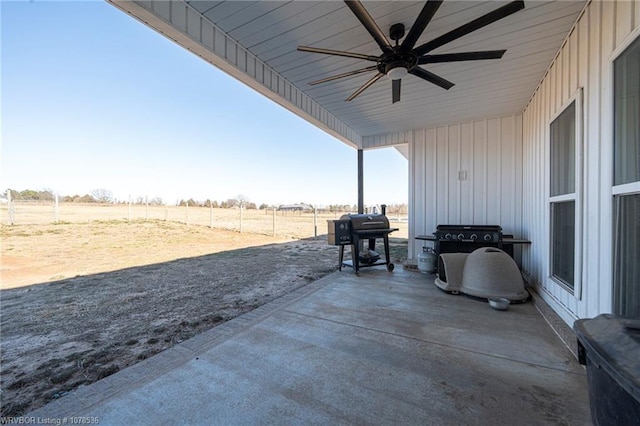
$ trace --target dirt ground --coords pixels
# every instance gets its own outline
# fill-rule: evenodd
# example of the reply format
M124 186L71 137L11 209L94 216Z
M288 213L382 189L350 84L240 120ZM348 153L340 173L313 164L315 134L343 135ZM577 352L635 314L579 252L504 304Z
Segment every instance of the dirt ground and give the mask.
M2 250L0 305L1 417L24 414L49 402L80 386L94 382L317 279L337 269L338 248L327 244L325 235L315 239L294 240L163 221L108 221L77 224L1 226ZM406 256L407 239L391 238L391 256L397 265Z

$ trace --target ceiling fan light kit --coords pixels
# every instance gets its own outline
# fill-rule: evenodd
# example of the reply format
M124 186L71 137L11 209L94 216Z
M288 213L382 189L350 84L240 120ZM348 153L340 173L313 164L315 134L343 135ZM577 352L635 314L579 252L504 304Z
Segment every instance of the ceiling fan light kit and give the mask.
M386 74L387 78L391 80L399 80L406 76L408 73L408 69L402 66L397 66L397 67L389 69Z
M395 45L394 47L384 33L358 0L344 0L348 7L376 42L382 51L380 56L369 55L357 53L304 46L298 46L299 51L352 58L376 62L376 66L371 66L329 77L309 83L315 85L372 71L378 71L375 75L348 97L345 101L351 101L385 75L392 83L392 103L400 102L401 80L409 74L413 75L447 90L455 85L451 82L419 66L436 63L497 59L501 58L507 50L480 51L430 55L428 53L442 46L525 8L523 0L513 1L468 23L454 29L428 42L415 47L418 40L444 0L428 0L405 37L405 28L401 22L390 26L389 34ZM401 45L398 41L404 37Z

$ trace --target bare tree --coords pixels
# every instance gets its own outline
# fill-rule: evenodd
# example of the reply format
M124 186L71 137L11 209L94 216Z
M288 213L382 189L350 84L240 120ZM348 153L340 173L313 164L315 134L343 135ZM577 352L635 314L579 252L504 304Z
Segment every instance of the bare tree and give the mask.
M98 202L103 203L107 203L112 201L113 200L113 196L112 192L106 189L98 188L100 189L94 189L91 194L94 199Z
M236 198L237 201L240 208L245 208L247 205L249 201L249 198L242 194L239 194Z

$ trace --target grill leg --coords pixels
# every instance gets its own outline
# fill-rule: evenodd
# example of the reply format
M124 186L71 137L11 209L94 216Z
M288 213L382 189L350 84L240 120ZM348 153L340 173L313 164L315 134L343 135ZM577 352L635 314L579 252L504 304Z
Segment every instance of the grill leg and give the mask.
M359 250L360 242L359 237L354 236L353 243L351 247L352 258L353 266L354 271L356 275L359 274Z
M342 269L343 262L344 258L344 245L340 245L339 256L339 271L343 270Z
M387 266L391 264L390 260L389 245L389 241L388 236L384 236L383 239L383 241L385 253L386 262Z

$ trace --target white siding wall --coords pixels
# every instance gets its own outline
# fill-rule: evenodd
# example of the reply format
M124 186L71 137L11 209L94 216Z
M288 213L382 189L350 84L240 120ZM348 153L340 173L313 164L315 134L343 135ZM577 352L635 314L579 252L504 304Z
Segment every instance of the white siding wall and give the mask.
M523 113L523 169L524 175L522 228L526 237L533 241L531 248L524 251L523 265L543 297L569 325L577 318L588 317L611 311L612 281L612 64L615 48L627 42L635 28L640 27L640 3L636 1L593 1L586 9ZM549 279L549 236L548 191L549 182L548 161L550 121L575 93L582 89L583 107L582 172L583 176L582 199L582 253L575 255L582 267L582 293L575 297Z
M522 223L522 115L516 114L507 116L414 131L409 143L410 224L409 235L411 240L409 258L415 257L423 243L412 239L416 235L433 233L438 224L497 224L503 226L503 232L520 236ZM459 180L460 171L466 172L466 180Z

